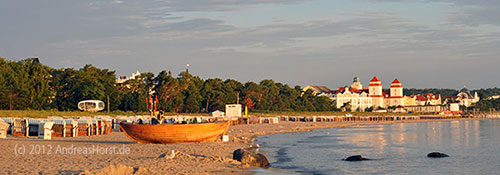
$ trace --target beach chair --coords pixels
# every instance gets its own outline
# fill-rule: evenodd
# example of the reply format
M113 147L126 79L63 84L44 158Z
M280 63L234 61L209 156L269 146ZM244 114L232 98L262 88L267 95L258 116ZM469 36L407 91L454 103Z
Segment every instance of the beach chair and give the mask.
M53 131L52 136L55 137L65 137L65 132L66 134L65 127L65 120L57 119L55 120L51 120L53 123L53 128L52 126Z
M100 132L99 125L99 121L96 119L92 119L92 135L101 135L99 134Z
M112 127L112 120L110 119L105 119L104 121L103 119L104 125L104 134L109 134L111 133L113 128Z
M100 119L99 122L100 135L104 135L105 131L105 124L104 120Z
M95 135L103 135L104 133L104 124L103 120L99 119L95 119L91 121L93 121L94 136Z
M2 120L0 120L0 139L5 139L7 136L7 131L10 126L11 125L7 123Z
M78 125L76 121L71 119L66 119L65 122L65 129L64 134L65 136L63 137L76 137L78 132Z
M12 129L12 135L15 136L28 136L28 132L27 131L28 127L28 123L27 123L26 119L15 119L13 120Z
M54 122L46 121L44 121L40 123L38 129L38 138L41 139L48 140L52 140L53 138L53 130L52 128L54 124Z
M91 124L90 120L86 119L81 119L77 120L78 129L77 134L77 136L90 136L91 134Z
M9 125L7 129L7 134L12 134L12 123L13 119L11 118L3 118L2 120Z
M201 117L194 117L193 122L194 123L202 123L202 121Z
M271 123L269 124L278 124L280 120L279 119L278 117L272 117L271 119Z
M108 134L108 123L106 119L101 119L102 129L102 134L104 135ZM109 128L111 124L109 122Z
M28 129L27 127L28 136L38 136L39 127L41 120L37 119L27 119L27 121Z

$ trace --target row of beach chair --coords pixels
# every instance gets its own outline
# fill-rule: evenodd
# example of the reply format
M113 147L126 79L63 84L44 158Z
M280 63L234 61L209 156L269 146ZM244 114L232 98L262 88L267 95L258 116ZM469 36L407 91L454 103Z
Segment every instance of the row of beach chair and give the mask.
M102 135L112 133L114 119L86 118L69 118L50 117L47 119L35 119L29 118L25 119L21 118L2 118L3 122L8 123L7 134L14 136L35 136L42 137L47 134L49 138L58 137L72 137L83 136Z

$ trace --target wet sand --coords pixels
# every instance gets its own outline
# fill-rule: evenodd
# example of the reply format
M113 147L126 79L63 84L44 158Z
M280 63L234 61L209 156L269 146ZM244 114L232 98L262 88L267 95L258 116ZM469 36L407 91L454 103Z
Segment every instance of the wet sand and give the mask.
M56 138L52 140L43 140L32 137L15 137L9 136L5 139L0 139L0 174L123 174L248 174L252 173L250 166L232 160L232 152L237 149L250 147L255 136L291 132L306 132L322 128L345 127L356 125L385 124L408 122L447 121L445 120L415 120L411 121L335 122L281 122L277 124L260 124L231 126L228 133L231 142L166 144L135 144L121 132L114 132L108 135L94 136L84 136L68 138ZM453 119L457 120L472 120L470 119ZM174 150L175 156L171 157Z

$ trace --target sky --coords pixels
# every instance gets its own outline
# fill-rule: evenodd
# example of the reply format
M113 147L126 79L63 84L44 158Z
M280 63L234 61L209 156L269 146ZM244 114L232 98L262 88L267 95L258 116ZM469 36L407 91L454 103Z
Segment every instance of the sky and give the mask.
M190 72L203 78L235 79L243 82L270 79L293 86L324 85L333 89L351 83L353 78L359 76L364 86L374 75L381 79L386 88L394 78L398 78L406 88L448 88L459 89L465 86L472 89L500 87L500 1L496 0L275 0L57 0L0 0L0 56L9 60L18 60L38 56L43 64L57 68L80 68L87 64L116 71L117 75L129 75L136 71L157 73L163 70L170 70L175 73L185 70L188 63Z

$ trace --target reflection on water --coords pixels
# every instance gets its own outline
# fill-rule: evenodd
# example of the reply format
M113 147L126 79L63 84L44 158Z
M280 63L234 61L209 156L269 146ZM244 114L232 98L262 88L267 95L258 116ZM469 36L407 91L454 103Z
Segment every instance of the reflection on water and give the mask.
M457 174L495 174L500 168L500 138L496 135L500 133L500 120L471 120L469 121L455 121L412 123L401 123L389 125L372 125L318 130L310 133L289 133L263 136L258 138L257 142L262 146L260 150L265 153L268 157L273 167L285 170L289 173L308 174ZM365 156L379 160L360 162L345 162L340 159L357 154ZM430 159L425 156L432 151L444 152L452 157L442 159ZM276 171L268 171L262 170L255 174L276 174Z

